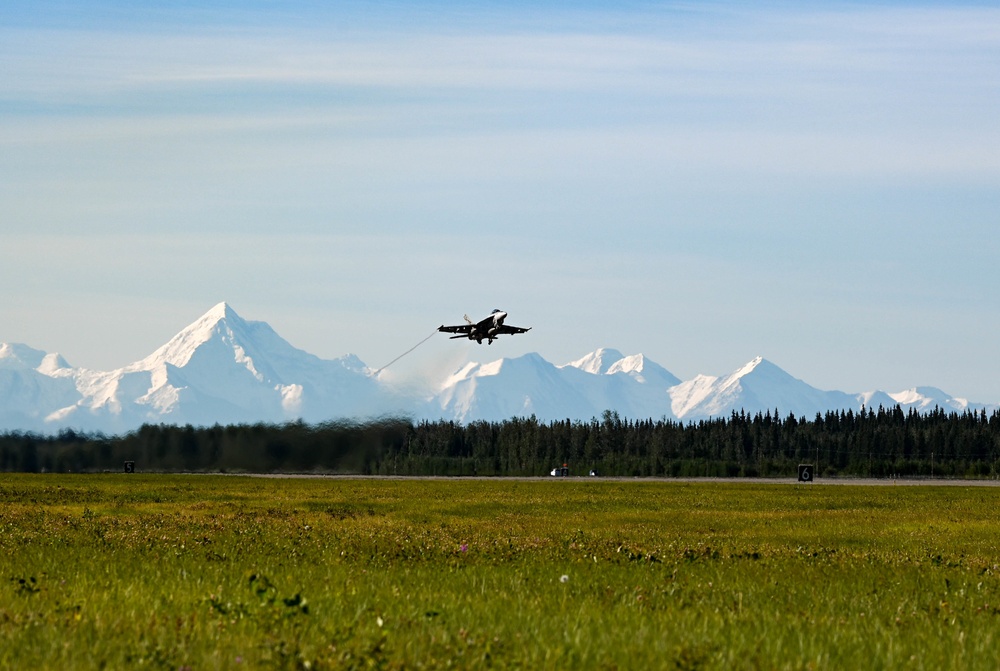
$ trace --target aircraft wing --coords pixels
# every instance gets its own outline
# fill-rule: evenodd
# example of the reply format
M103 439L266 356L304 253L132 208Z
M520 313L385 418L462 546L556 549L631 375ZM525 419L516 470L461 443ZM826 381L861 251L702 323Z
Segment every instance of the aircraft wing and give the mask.
M461 324L463 325L447 326L443 325L439 326L438 331L448 333L469 334L474 327L472 324Z
M519 334L524 333L532 329L531 327L523 328L525 327L520 327L504 325L500 325L497 335L502 334Z

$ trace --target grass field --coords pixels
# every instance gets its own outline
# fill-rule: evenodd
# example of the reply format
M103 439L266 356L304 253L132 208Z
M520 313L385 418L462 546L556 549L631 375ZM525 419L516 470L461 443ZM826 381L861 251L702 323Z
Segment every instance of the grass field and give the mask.
M0 669L114 668L211 669L268 668L583 668L996 669L1000 640L1000 489L976 487L885 487L575 480L278 479L192 475L2 475L0 484Z

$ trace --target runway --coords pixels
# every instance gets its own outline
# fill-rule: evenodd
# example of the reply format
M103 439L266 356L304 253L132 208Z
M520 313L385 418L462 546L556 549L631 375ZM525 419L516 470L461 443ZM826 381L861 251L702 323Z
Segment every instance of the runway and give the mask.
M692 484L703 483L791 485L806 487L815 486L895 486L1000 487L1000 480L972 479L898 478L817 478L810 482L799 482L795 477L781 478L727 478L713 477L691 478L649 477L598 477L576 476L561 477L545 476L528 477L520 476L423 476L365 475L309 473L292 473L246 474L230 473L231 475L267 478L355 479L379 480L486 481L536 482L541 481L564 482L591 482L684 483Z

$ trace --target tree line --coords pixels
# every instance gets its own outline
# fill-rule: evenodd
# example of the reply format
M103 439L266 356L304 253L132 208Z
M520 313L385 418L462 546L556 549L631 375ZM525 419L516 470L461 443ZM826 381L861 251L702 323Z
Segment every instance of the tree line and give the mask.
M686 423L669 420L628 420L611 411L589 421L540 421L533 417L494 422L414 422L405 418L388 418L362 423L339 422L310 425L303 422L202 427L149 424L122 436L81 433L68 429L54 435L17 432L0 433L0 472L94 472L123 470L124 462L133 462L137 471L268 472L318 472L373 475L500 476L539 476L566 463L571 475L646 476L711 476L732 477L795 476L799 463L813 464L818 476L915 477L1000 477L1000 411L930 412L904 411L898 407L826 412L810 420L768 411Z

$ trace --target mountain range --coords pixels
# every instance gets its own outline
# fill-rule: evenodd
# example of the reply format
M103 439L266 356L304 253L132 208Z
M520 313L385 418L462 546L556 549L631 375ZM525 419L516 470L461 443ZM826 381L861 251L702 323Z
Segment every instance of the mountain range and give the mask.
M108 372L73 367L58 354L47 353L22 344L0 344L0 431L57 431L65 428L118 435L148 423L205 425L260 422L360 420L389 415L405 415L415 420L496 421L531 415L543 421L568 419L587 421L611 409L622 417L695 421L742 411L749 413L772 411L809 418L826 411L899 406L924 412L939 408L949 411L997 409L999 404L970 403L932 387L917 387L896 393L821 391L759 356L725 377L701 375L685 382L641 354L627 356L606 347L563 365L554 365L535 353L483 363L468 363L440 382L432 393L406 392L385 381L353 354L327 361L292 346L264 322L243 320L227 303L220 303L144 359Z

